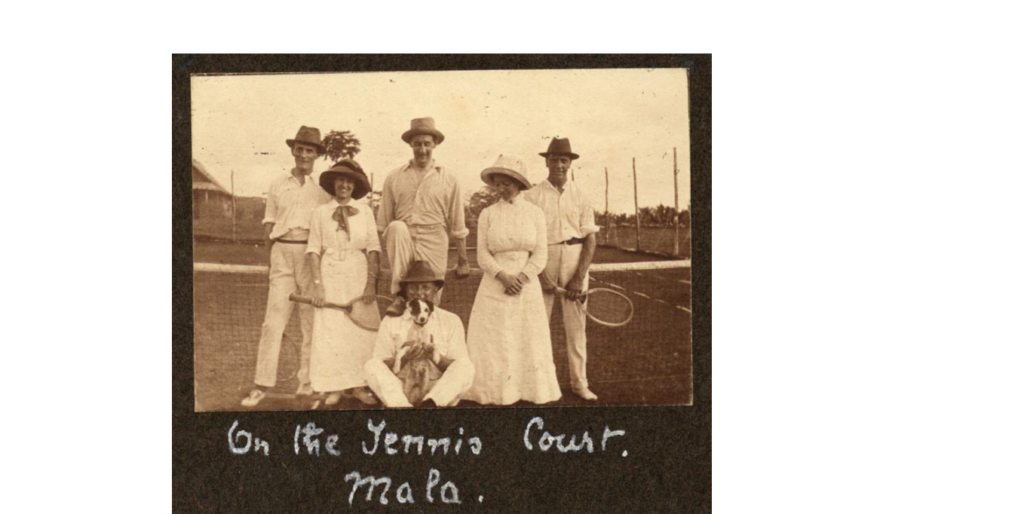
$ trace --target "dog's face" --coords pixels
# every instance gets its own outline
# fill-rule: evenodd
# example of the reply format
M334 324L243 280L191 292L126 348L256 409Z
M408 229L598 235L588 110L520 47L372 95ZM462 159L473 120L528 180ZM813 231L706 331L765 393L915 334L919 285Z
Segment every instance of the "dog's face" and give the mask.
M428 321L434 309L434 305L429 300L412 300L408 302L407 307L414 321L417 325L424 326Z

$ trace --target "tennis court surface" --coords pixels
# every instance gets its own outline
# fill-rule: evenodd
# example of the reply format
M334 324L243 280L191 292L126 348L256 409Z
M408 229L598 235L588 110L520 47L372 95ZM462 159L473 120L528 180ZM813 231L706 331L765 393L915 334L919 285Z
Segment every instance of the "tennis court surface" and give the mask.
M598 402L585 402L570 393L565 340L560 310L556 303L551 323L554 360L564 398L548 406L587 405L690 405L692 393L691 326L691 275L688 261L654 261L624 252L601 249L591 273L591 288L604 287L623 292L634 302L635 318L625 327L609 328L588 321L588 373L591 389L600 396ZM230 264L219 262L195 264L194 287L195 309L195 381L196 411L245 411L239 403L252 387L259 334L265 309L268 283L264 266ZM305 410L321 406L317 396L295 398L298 345L302 339L295 312L282 341L278 385L256 410ZM458 314L466 326L481 277L478 272L464 280L448 279L440 307ZM336 408L361 410L364 406L355 400L343 400ZM459 408L480 406L469 402L461 402ZM378 290L386 291L383 282Z

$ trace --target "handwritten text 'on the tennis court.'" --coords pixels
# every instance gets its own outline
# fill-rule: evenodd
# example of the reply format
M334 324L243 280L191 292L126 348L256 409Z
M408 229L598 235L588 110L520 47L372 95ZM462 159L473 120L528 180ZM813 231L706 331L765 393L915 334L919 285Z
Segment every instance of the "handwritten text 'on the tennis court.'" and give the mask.
M431 438L413 435L400 436L394 432L383 432L387 422L383 420L376 426L371 419L367 419L367 427L372 436L372 446L362 441L362 452L367 455L375 455L380 447L381 434L384 435L383 453L391 455L416 453L423 456L425 446L429 448L430 455L448 455L453 446L451 437ZM523 433L523 442L525 450L547 452L553 448L561 453L580 452L584 450L594 454L594 444L588 430L582 433L578 443L575 433L566 441L567 434L553 434L544 430L544 420L540 417L534 417L527 424ZM228 431L229 450L234 454L241 455L252 453L268 456L270 452L269 442L253 436L249 431L239 429L236 419ZM299 456L304 448L307 455L320 456L321 442L320 436L325 430L310 422L305 425L296 425L294 436L294 453ZM341 452L337 447L339 435L331 434L326 437L323 447L327 455L340 456ZM601 452L606 451L609 438L625 435L625 430L613 430L606 426L601 441ZM468 438L468 448L473 455L480 455L483 445L479 437L473 436ZM459 455L463 446L465 430L459 427L459 437L454 440L454 454ZM621 456L626 457L629 453L624 450Z
M425 446L429 448L429 455L448 455L451 450L456 456L462 453L465 431L459 426L459 437L453 440L449 437L427 438L423 436L407 435L400 436L394 432L384 432L386 422L382 419L379 425L368 418L367 427L372 436L372 446L366 440L361 443L362 454L375 455L381 447L386 455L412 454L423 455ZM554 447L559 453L582 452L594 453L594 443L587 430L582 433L578 443L575 433L565 443L566 434L553 434L545 430L543 417L534 417L527 424L523 433L524 448L528 451L548 452ZM366 502L372 501L374 489L379 489L378 500L381 505L388 505L387 494L393 482L390 477L364 476L356 470L343 477L345 482L353 482L348 501L352 506L356 493L366 485ZM249 431L237 429L239 421L235 420L228 432L229 449L235 455L253 454L269 456L270 446L267 441L253 436ZM321 436L325 430L316 426L312 421L304 425L297 425L294 434L294 451L296 455L320 456ZM450 480L440 486L440 502L451 504L461 504L458 487ZM426 483L426 497L429 504L434 502L433 491L441 482L440 471L430 468ZM402 482L395 492L398 503L415 503L410 482ZM326 455L340 456L337 434L328 434L323 446ZM625 430L612 430L606 425L599 449L606 452L609 438L625 435ZM465 440L471 454L480 455L484 446L479 437L472 436ZM484 496L480 494L476 499L482 503ZM629 451L623 450L621 454L625 458ZM380 439L383 433L384 437L383 446Z

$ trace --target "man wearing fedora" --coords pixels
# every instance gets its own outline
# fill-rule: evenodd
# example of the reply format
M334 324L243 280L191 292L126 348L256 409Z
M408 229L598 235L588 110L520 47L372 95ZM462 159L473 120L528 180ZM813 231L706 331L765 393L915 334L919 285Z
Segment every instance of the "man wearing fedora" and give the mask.
M469 358L465 340L465 328L460 318L454 313L435 307L429 321L424 327L433 345L427 356L436 362L442 374L424 398L421 407L443 407L457 405L460 396L472 386L475 369ZM386 407L396 408L413 406L405 394L402 382L393 371L395 362L414 324L412 313L405 310L401 315L394 317L385 317L379 327L372 357L363 365L368 385ZM407 276L400 282L401 294L410 300L423 300L434 302L438 290L445 285L426 261L415 261L410 265ZM409 351L400 358L404 362L420 357Z
M282 337L292 313L293 304L288 297L293 293L310 293L313 280L304 255L309 236L311 215L316 208L332 199L311 177L314 160L325 153L318 128L302 126L294 139L286 139L295 163L289 174L272 182L267 194L264 224L270 263L268 300L258 348L254 387L242 402L244 407L255 407L266 397L266 390L275 386ZM311 305L299 305L299 312L302 342L298 375L299 386L296 395L312 395L309 372L312 341L313 309Z
M572 161L580 157L572 151L569 139L554 137L547 152L538 154L546 159L548 178L524 193L527 199L541 208L544 212L547 224L548 258L544 271L539 275L549 321L557 298L561 305L566 336L572 392L586 400L595 401L598 397L590 390L586 374L586 316L581 303L586 300L578 294L588 289L589 277L588 272L596 247L596 233L600 230L596 224L593 207L575 182L567 180ZM553 290L556 285L567 290L564 296L556 295Z
M436 127L432 118L412 119L410 129L401 135L402 140L412 148L413 158L390 173L384 181L379 211L377 215L378 229L382 234L392 274L390 293L399 293L401 281L413 261L424 261L438 278L444 278L447 268L449 237L455 239L458 255L456 278L463 278L469 275L469 263L466 247L467 230L460 186L455 176L433 160L432 151L446 139ZM389 310L389 314L401 314L403 299L399 296ZM440 290L436 296L440 302Z

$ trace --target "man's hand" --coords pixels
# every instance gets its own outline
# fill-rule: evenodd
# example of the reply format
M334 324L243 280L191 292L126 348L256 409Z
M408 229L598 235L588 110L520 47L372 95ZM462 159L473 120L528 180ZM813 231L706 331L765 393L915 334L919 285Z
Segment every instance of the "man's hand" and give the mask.
M571 300L582 300L582 296L580 294L582 291L582 284L583 280L581 278L574 276L569 282L566 286L566 292L565 297Z
M323 307L325 300L325 291L322 283L314 283L312 290L312 302L315 307Z
M403 367L409 362L416 359L420 358L424 352L423 345L416 344L414 343L407 352L403 355L401 359L399 368Z
M456 248L458 263L456 267L455 274L455 279L463 279L469 276L470 272L469 260L466 243L466 237L455 239Z
M470 274L470 265L468 260L460 260L455 271L455 278L460 279L467 278Z

